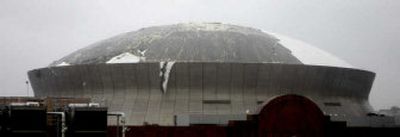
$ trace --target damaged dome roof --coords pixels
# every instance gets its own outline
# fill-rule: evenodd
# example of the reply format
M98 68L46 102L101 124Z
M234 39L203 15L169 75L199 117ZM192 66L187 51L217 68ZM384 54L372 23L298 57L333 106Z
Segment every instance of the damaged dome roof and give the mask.
M121 34L111 38L100 41L77 51L54 62L49 66L60 66L82 64L124 63L155 62L226 62L249 63L273 63L296 64L322 65L344 67L352 67L351 65L319 49L300 41L276 34L266 33L260 30L252 28L226 24L216 23L186 23L180 24L150 27L131 32Z

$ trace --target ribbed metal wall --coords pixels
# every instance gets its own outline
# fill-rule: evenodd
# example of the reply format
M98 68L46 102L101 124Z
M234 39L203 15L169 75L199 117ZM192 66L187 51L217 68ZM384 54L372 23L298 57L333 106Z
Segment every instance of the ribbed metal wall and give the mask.
M30 71L29 76L36 97L53 96L82 97L91 97L93 101L103 103L109 107L111 111L124 111L127 115L129 125L140 125L146 122L150 124L174 125L174 115L221 116L244 115L248 112L257 113L258 106L275 96L291 93L307 96L319 105L326 115L331 115L333 120L346 120L350 126L368 125L365 115L372 110L368 98L375 74L371 72L355 69L300 65L276 64L236 63L175 63L170 73L167 90L164 94L161 89L160 63L139 63L137 64L110 64L82 65L44 68Z

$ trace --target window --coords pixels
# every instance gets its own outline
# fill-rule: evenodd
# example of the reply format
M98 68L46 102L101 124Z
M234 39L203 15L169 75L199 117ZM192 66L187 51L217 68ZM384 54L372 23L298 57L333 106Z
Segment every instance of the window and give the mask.
M327 106L341 106L341 103L339 102L324 102L324 105Z
M231 104L231 101L229 100L203 100L203 104Z

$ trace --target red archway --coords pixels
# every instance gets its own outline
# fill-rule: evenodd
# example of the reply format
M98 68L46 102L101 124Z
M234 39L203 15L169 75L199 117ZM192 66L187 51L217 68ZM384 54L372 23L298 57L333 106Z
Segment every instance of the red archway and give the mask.
M295 95L284 95L275 98L269 102L263 107L259 113L259 118L258 133L259 137L319 137L324 136L324 116L322 112L319 108L314 102L307 98L303 96Z

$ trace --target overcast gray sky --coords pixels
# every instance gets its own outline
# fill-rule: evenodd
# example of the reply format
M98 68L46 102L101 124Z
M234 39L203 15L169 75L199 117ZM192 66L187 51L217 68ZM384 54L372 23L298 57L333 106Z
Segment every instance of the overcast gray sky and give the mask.
M304 41L331 53L359 68L374 71L377 75L369 100L375 109L386 108L395 105L400 106L400 44L400 1L396 0L267 0L154 0L59 0L0 0L0 96L27 95L26 89L27 71L36 68L44 67L53 61L89 44L124 32L136 30L143 27L186 22L218 22L248 26L287 35Z

